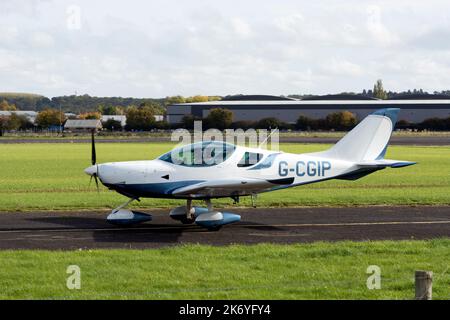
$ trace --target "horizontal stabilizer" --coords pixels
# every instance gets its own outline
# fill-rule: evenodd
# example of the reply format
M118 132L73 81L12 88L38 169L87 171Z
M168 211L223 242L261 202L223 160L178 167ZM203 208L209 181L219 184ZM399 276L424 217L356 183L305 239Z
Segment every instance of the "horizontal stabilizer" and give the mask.
M388 167L393 168L397 168L404 167L416 164L416 162L405 161L397 160L379 159L381 160L376 160L364 161L356 163L359 167L364 168L375 168L373 167L383 168Z

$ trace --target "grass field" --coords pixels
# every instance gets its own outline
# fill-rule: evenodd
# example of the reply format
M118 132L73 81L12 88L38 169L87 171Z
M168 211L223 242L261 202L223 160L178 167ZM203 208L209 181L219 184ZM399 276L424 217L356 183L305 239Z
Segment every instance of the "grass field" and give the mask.
M220 247L192 245L150 250L92 250L70 251L0 251L0 299L197 299L411 299L414 295L414 270L423 269L434 271L433 291L435 299L450 299L449 263L450 259L450 239L438 239L427 241L403 241L349 242L284 245L263 244L252 246L235 245ZM124 201L123 197L102 187L99 195L82 170L90 164L90 144L0 144L0 211L34 210L97 209L112 208ZM450 204L450 149L446 147L415 147L393 146L388 151L389 158L417 161L419 165L396 170L384 170L354 182L336 180L260 195L259 206L313 206ZM97 145L98 162L151 159L171 148L171 144L163 143L141 144L102 144ZM78 265L81 269L81 290L66 289L66 270L69 265ZM368 290L366 285L368 265L378 265L381 269L381 290ZM281 149L288 152L309 152L327 149L327 145L301 144L282 144ZM143 199L139 207L172 207L180 201ZM231 205L231 200L220 200L221 205Z
M91 209L113 208L123 202L125 198L103 187L98 195L94 185L89 186L89 177L82 172L90 163L90 144L71 144L0 144L0 211ZM316 206L321 205L334 206L371 205L427 205L450 204L450 147L421 147L391 146L386 157L401 160L418 161L418 165L400 169L386 169L356 181L347 181L335 180L259 195L258 206ZM105 144L97 144L97 154L98 162L151 159L171 149L172 145L167 143L135 144ZM311 152L325 149L329 146L316 144L281 144L281 150L288 152ZM148 208L163 208L170 207L181 202L176 200L144 199L140 202L133 205ZM231 200L226 199L218 201L219 205L231 205ZM240 205L249 205L249 199L243 199Z
M414 295L414 269L434 270L433 299L450 299L450 279L449 275L450 239L428 241L319 243L298 245L270 245L213 247L194 245L144 251L126 250L104 250L59 252L37 251L0 251L0 299L139 299L319 299L412 299ZM69 265L78 265L81 270L81 290L69 290L66 286L66 270ZM381 290L368 290L366 285L367 277L366 270L371 264L381 267Z

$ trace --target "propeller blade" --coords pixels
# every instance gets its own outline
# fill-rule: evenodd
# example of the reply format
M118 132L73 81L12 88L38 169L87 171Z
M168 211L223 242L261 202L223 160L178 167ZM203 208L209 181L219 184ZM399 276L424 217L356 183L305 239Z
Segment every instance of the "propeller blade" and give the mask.
M95 145L94 130L92 130L92 148L91 161L92 165L95 165L96 163L96 150Z
M94 174L93 176L96 184L97 191L99 194L99 185L97 177L97 174Z

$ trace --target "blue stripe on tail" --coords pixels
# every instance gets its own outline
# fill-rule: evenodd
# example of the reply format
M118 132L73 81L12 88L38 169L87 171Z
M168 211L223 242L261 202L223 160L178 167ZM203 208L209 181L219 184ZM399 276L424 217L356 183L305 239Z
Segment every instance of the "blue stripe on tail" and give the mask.
M397 122L398 114L400 110L399 108L386 108L384 109L380 109L371 114L375 115L379 115L387 117L391 120L392 124L392 129L394 130L396 122ZM376 157L377 160L384 159L385 156L387 151L388 144L387 143L385 147L383 150L377 158Z

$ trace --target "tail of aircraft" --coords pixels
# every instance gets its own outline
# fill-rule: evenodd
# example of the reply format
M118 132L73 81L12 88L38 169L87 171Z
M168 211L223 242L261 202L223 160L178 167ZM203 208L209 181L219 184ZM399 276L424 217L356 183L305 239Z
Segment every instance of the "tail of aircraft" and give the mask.
M330 158L354 162L362 167L400 167L415 164L410 162L391 160L384 160L388 144L398 116L400 109L396 108L379 109L368 116L331 148L324 152L320 153L321 156L325 156Z

